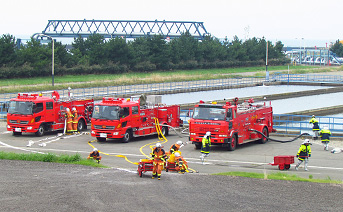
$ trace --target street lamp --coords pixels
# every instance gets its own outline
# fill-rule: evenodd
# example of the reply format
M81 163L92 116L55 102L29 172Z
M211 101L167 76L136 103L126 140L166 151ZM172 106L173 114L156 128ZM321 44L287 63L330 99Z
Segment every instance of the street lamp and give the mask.
M32 36L35 37L33 36L42 37L46 37L50 39L51 39L52 43L52 86L54 86L54 39L50 36L44 34L38 33L37 33Z
M269 77L268 64L268 40L266 43L266 81L269 81Z

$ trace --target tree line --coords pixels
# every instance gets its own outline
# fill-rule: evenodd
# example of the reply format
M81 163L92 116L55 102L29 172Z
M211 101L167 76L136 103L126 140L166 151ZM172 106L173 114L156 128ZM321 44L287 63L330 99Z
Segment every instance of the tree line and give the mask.
M109 39L105 39L102 35L94 34L86 38L79 37L74 39L70 51L60 42L54 42L54 63L55 75L76 74L113 74L131 72L152 72L158 70L194 69L211 68L222 68L265 65L267 40L264 38L260 39L255 37L244 41L235 36L231 42L227 40L222 41L211 36L206 36L204 40L199 41L186 32L179 37L168 42L159 35L137 38L133 40L127 40L121 37L117 37ZM52 50L52 43L42 44L40 40L33 38L18 49L17 44L18 40L13 36L8 34L0 37L0 78L9 78L47 76L51 76ZM282 52L283 44L279 40L274 45L268 41L268 60L270 65L280 65L289 62Z
M337 55L339 57L343 57L343 42L339 40L335 40L337 41L330 47L330 51L331 51Z

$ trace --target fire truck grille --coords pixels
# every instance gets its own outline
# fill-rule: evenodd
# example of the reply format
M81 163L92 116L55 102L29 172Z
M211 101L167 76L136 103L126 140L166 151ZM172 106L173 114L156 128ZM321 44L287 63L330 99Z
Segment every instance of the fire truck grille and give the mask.
M199 131L205 132L210 131L211 131L211 128L200 128Z
M8 121L12 124L24 124L24 125L28 124L28 121L14 120L10 120Z
M110 126L98 125L94 125L95 130L96 129L100 129L113 130L115 129L115 126Z

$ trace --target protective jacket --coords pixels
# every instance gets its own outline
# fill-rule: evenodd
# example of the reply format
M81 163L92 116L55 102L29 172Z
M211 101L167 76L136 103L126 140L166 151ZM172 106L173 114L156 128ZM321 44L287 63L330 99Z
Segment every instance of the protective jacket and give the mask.
M153 163L153 178L157 175L158 178L160 178L161 174L164 164L164 163L167 158L167 157L164 150L162 148L158 148L156 147L153 149L152 156L154 158Z
M153 149L152 156L154 159L155 160L160 160L165 161L167 157L164 150L161 148L156 148L156 147Z
M209 154L210 149L211 145L211 141L210 136L204 136L202 140L201 153L208 154Z
M180 145L176 144L173 144L170 148L170 153L173 154L174 152L179 150L180 149Z
M77 110L73 110L72 112L73 116L72 123L73 121L72 127L73 125L73 131L77 131L78 119L78 115Z
M66 119L67 125L67 132L71 132L73 131L72 124L73 121L72 120L73 116L71 112L69 111L67 111L65 116L66 116L67 121Z
M308 145L302 144L299 149L298 153L297 154L299 160L303 160L308 157L311 157L311 149L310 145Z
M93 151L89 154L88 159L91 158L95 159L96 160L101 160L102 158L100 155L99 151Z
M178 171L184 172L188 170L188 166L186 160L181 156L177 157L175 157L175 169Z
M310 121L311 122L308 122L313 124L313 126L312 130L315 131L319 131L320 130L319 125L319 123L317 119L313 117Z
M326 129L322 129L319 134L321 138L321 141L324 142L328 142L330 141L331 131L327 129L326 131Z

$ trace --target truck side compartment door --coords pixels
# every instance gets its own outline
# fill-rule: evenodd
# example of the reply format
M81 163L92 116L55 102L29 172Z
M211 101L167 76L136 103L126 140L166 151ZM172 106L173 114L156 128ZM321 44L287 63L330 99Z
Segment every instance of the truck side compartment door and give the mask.
M52 100L50 103L50 100L49 102L45 102L46 112L46 122L54 122L55 120L54 108L54 104Z

